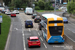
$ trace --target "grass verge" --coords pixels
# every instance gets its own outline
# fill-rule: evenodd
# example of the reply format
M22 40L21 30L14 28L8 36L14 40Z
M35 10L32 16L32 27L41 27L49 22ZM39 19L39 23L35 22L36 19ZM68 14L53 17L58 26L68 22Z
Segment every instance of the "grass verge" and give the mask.
M5 14L0 14L1 15L2 15L3 19L3 22L1 24L1 29L0 42L0 50L4 50L6 43L9 31L11 23L11 20L9 16L5 15Z
M54 10L35 10L38 12L54 12ZM60 10L55 10L58 11L62 11Z

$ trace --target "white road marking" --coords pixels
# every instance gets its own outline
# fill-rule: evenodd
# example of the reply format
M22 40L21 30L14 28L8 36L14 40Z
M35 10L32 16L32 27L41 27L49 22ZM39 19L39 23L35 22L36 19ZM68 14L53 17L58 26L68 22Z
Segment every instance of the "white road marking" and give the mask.
M30 28L29 27L29 32L31 32Z
M75 42L75 41L65 34L68 38L74 42Z
M36 30L37 31L38 31L37 27Z
M69 28L66 29L71 30Z
M39 32L38 35L40 36Z
M74 23L70 23L74 25L75 25Z
M45 47L46 49L47 47L45 43L43 43Z
M13 28L17 30L19 29L17 28Z
M75 33L74 31L71 32Z
M24 32L23 27L22 29L23 41L24 50L26 50L25 41Z
M41 41L43 41L42 37L40 37Z
M68 28L67 27L68 30L74 33L75 33L74 31L72 31Z

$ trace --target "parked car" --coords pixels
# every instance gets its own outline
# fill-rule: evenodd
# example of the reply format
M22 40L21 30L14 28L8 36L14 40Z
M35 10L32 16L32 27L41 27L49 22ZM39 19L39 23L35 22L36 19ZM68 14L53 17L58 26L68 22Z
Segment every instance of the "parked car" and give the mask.
M67 8L63 6L58 9L60 10L66 10Z
M19 14L19 11L18 10L14 10L13 13Z
M39 38L36 36L32 36L28 38L27 37L28 43L28 47L35 46L39 46L39 48L41 44Z
M29 28L32 27L33 29L33 24L32 20L26 20L25 23L25 28Z
M0 11L5 14L6 11L4 10Z
M38 14L33 14L32 16L33 20L37 15Z
M16 14L15 13L11 13L11 17L16 17Z
M65 17L61 17L63 18L63 22L66 23L68 23L68 19Z
M5 14L10 15L11 13L12 12L9 11L5 12Z
M35 23L39 23L41 20L40 16L36 16L34 20Z

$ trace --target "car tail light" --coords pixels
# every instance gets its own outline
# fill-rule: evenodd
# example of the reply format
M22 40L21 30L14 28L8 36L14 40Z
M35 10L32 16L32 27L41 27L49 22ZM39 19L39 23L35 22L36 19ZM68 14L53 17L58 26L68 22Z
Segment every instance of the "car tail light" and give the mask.
M31 41L28 42L31 43Z
M37 41L37 43L40 43L40 41Z
M27 25L27 23L24 24Z
M41 18L40 19L41 21Z

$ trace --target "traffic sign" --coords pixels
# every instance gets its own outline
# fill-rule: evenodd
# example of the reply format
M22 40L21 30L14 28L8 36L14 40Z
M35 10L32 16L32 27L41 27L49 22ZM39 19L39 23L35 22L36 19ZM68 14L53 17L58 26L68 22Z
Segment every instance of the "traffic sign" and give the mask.
M33 7L35 7L35 4L32 4Z
M2 16L0 16L0 23L2 23Z

